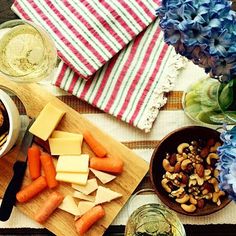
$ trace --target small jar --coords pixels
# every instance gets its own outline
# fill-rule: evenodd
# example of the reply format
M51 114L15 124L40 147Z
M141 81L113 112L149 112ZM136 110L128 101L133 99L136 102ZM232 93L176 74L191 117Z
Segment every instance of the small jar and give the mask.
M159 236L157 235L164 236L186 236L185 231L183 226L176 214L172 211L163 205L154 203L153 203L143 205L135 210L130 216L125 229L125 236Z

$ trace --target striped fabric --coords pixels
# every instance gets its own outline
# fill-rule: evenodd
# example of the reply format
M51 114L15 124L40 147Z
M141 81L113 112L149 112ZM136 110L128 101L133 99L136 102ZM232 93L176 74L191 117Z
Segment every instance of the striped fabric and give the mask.
M63 63L59 64L59 74L53 82L55 85L63 89L98 108L126 122L144 130L149 131L155 119L159 109L163 104L163 84L169 82L164 80L163 71L167 70L168 64L166 63L175 52L163 42L163 35L158 24L158 20L155 20L147 29L140 34L119 53L101 68L98 72L94 74L91 80L85 81L77 74Z
M65 62L64 69L67 65L83 78L87 79L91 76L115 55L119 51L137 35L142 31L156 18L155 13L158 1L152 0L61 0L16 0L11 9L20 17L34 22L42 26L52 37L55 41L59 57Z

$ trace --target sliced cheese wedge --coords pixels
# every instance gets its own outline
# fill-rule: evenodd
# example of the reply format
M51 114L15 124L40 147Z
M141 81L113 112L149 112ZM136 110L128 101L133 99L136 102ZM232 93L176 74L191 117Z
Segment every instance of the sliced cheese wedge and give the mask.
M89 163L89 155L87 154L84 154L80 155L72 155L74 156L68 155L63 155L59 156L56 168L57 173L58 172L72 172L87 173L89 169L88 167Z
M29 131L36 136L45 141L47 140L62 118L65 113L66 112L62 110L57 107L51 103L48 103L39 114L32 126L30 127Z
M116 177L117 176L113 175L100 171L96 170L92 168L90 168L90 169L97 178L104 184L105 184L111 181L116 178Z
M88 173L72 173L58 172L56 175L56 180L66 182L78 184L82 185L86 185L88 177Z
M58 130L54 130L51 135L50 138L69 138L80 137L78 138L82 137L83 139L83 135L78 133L74 133L63 131Z
M90 179L88 179L87 184L84 186L83 186L76 184L72 184L72 189L73 187L76 191L77 190L86 195L88 195L93 192L98 188L97 180L94 178Z
M50 151L52 155L80 155L81 153L82 138L76 137L71 137L69 138L49 138L49 141Z
M93 202L84 201L80 201L78 205L79 213L80 211L79 215L81 216L87 212L89 210L95 206L95 203Z
M93 202L95 201L95 197L94 196L86 195L78 191L74 191L73 196L73 197L88 201Z
M102 187L104 186L99 186L97 190L97 191L95 199L95 203L96 205L99 204L107 202L109 202L122 196L123 195L119 193L112 190L108 188Z
M72 214L73 215L78 216L80 214L77 204L75 202L73 197L69 195L65 196L65 197L63 201L59 206L59 208L63 210Z

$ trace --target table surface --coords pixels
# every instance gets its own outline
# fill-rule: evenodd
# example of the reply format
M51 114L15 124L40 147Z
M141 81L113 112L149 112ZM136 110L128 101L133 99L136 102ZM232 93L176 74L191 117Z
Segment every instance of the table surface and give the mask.
M155 130L149 134L143 134L138 130L110 116L82 101L81 101L73 96L61 95L61 91L58 93L59 90L55 89L55 94L60 95L59 98L79 112L85 115L89 119L93 121L97 126L102 126L105 120L111 123L114 130L121 129L118 133L115 138L120 139L121 142L141 155L150 156L153 150L163 135L176 127L194 123L184 116L181 104L181 98L184 91L177 86L173 92L171 92L167 95L168 101L166 105L162 109L154 125L153 129L160 129L162 122L168 112L174 112L172 113L180 115L174 119L169 119L170 126L163 132L156 136L156 132ZM206 225L202 224L195 225L185 224L185 228L188 235L192 236L197 235L236 235L236 225L232 224L217 224L213 225L209 224ZM37 229L29 228L26 226L22 226L25 228L16 228L14 224L9 228L5 228L4 226L0 226L0 235L52 235L46 229ZM8 20L18 18L10 9L13 0L0 0L0 23L4 22ZM115 226L113 225L107 230L106 235L124 235L124 226ZM151 185L148 174L138 187L136 191L145 188L151 188ZM127 133L130 137L125 140L121 134L122 133ZM176 119L183 119L178 121L178 124L173 124ZM141 139L136 140L135 136L141 137ZM96 122L93 116L97 116ZM111 128L109 131L112 132ZM157 124L160 123L160 126Z

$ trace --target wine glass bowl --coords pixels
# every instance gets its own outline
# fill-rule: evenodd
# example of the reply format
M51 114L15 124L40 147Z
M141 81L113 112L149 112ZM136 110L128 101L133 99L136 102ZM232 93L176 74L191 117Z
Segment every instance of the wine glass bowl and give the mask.
M49 76L55 68L57 60L57 51L53 41L47 33L39 26L31 22L23 20L10 20L0 25L0 72L3 77L11 80L15 82L27 83L39 81Z

